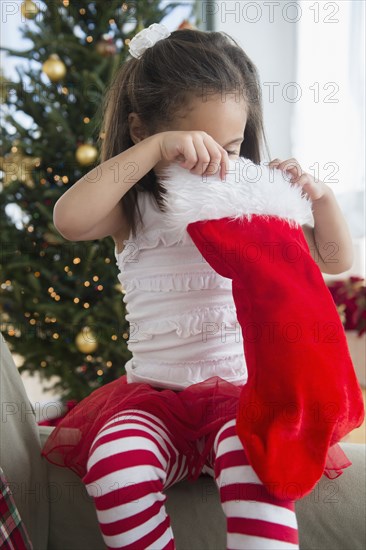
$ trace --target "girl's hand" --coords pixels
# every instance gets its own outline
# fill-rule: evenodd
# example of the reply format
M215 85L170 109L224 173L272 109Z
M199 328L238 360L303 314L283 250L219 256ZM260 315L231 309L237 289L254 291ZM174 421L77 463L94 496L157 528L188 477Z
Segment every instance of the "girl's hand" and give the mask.
M304 191L313 202L321 198L328 192L329 188L325 183L313 178L310 174L304 173L296 159L292 158L282 162L280 159L274 159L269 164L269 168L274 168L282 170L291 174L290 182L297 185L301 186Z
M223 180L227 171L229 170L229 159L228 154L225 149L218 144L210 135L202 131L168 131L159 133L160 140L161 160L168 162L178 162L181 167L188 169L191 173L203 176L216 174L219 169L221 179Z

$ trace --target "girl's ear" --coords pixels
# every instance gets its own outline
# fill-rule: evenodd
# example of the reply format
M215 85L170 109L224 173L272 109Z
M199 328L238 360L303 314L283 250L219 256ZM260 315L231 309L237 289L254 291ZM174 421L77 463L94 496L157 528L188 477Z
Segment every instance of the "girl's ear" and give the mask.
M148 134L143 123L142 123L138 114L133 112L128 115L128 119L131 139L133 142L135 144L148 137Z

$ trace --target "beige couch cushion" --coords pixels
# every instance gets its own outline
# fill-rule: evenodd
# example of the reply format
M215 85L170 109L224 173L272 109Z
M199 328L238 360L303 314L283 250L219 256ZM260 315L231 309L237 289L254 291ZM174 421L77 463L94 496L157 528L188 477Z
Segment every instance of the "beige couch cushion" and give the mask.
M296 503L301 550L363 550L365 546L365 445L341 443L344 450L353 463L338 479L330 480L323 476L312 493ZM226 550L226 521L221 506L216 486L211 476L203 475L195 483L184 481L171 486L166 492L167 497L166 508L171 520L177 550ZM92 550L106 550L99 530L94 505L79 477L69 470L48 464L49 478L59 496L52 501L51 509L49 550L79 550L85 548ZM42 445L53 428L40 427Z
M34 550L47 550L48 528L47 474L40 455L40 439L34 411L25 391L23 383L3 335L0 333L0 395L1 411L0 434L0 464L10 485L17 508L34 546Z
M338 478L331 480L323 476L310 495L308 495L296 503L296 512L300 520L300 537L301 547L307 550L360 550L366 548L366 506L365 502L366 482L365 476L366 470L366 445L342 442L341 446L352 463Z
M52 465L40 455L41 448L53 428L37 426L34 412L25 391L21 378L2 334L0 334L0 399L2 416L0 426L0 464L10 484L16 504L36 550L106 550L100 533L94 505L79 477L69 470ZM353 464L338 478L331 480L323 476L311 494L296 503L301 550L363 550L366 545L365 522L365 495L366 445L342 443L342 447ZM177 550L224 550L226 546L226 524L215 483L208 475L202 475L195 483L184 481L168 488L166 507L171 519Z
M53 428L37 426L34 412L28 399L20 376L4 338L0 334L0 392L2 416L0 426L0 464L11 486L16 504L36 550L106 550L100 533L93 501L88 495L79 477L69 470L52 465L40 455L41 448ZM296 503L301 550L363 550L366 545L365 522L365 495L366 445L342 443L343 448L353 464L338 478L331 480L323 476L311 494ZM224 550L226 546L226 524L215 483L208 475L202 475L195 483L184 481L168 488L166 507L171 519L177 550Z

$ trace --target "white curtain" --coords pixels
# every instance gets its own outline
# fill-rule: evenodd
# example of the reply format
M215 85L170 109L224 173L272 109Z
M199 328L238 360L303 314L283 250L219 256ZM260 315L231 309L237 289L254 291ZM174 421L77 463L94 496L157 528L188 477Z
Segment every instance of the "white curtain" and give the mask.
M365 169L363 160L365 148L365 117L364 96L365 80L364 57L364 17L365 5L364 1L328 2L312 2L300 0L301 18L298 23L297 44L297 76L296 81L298 101L294 104L294 122L292 136L294 154L303 158L308 167L314 171L319 170L321 180L328 182L335 192L363 190L365 182Z
M297 100L294 104L292 131L291 135L293 156L298 159L304 169L329 185L334 192L349 225L354 241L356 259L350 274L365 276L365 258L364 254L365 238L365 33L365 2L361 0L338 2L311 2L307 0L298 0L301 16L297 24L297 53L296 78Z

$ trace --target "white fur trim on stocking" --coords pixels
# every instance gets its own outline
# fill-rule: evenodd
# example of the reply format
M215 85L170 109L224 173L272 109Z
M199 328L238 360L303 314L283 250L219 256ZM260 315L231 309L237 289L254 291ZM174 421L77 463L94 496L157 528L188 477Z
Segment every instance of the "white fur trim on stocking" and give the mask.
M164 197L167 225L173 230L183 234L188 224L197 221L230 217L234 219L240 217L246 217L250 220L252 214L260 214L266 216L276 216L287 220L290 225L309 223L313 226L312 201L305 195L300 186L290 183L290 176L280 170L271 168L264 164L257 165L241 156L236 161L230 160L230 168L223 182L218 174L207 176L194 175L176 163L169 164L162 172L162 176L158 179L166 190Z

